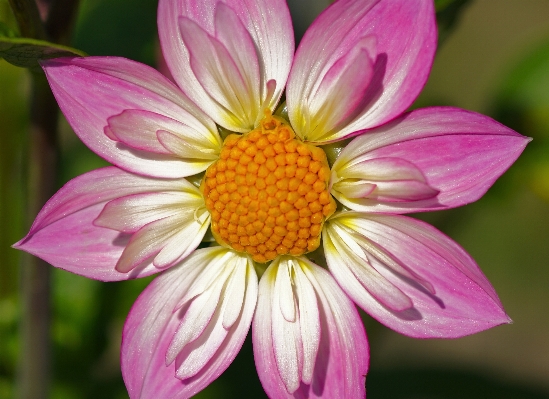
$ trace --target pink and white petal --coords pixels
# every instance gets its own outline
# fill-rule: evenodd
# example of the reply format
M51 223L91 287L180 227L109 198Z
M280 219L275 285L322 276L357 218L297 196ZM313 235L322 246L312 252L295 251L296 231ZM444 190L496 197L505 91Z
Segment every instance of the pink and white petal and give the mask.
M354 241L352 236L338 226L337 223L327 223L323 232L325 256L333 276L352 298L359 297L363 295L374 298L390 310L401 312L414 306L411 299L401 290L382 275L371 265L362 248Z
M360 110L363 105L363 100L370 84L374 72L371 47L374 47L375 37L365 37L351 51L335 62L324 76L318 87L311 87L312 91L295 106L296 112L292 113L296 134L304 141L323 143L337 140L342 138L338 133Z
M94 225L112 229L129 234L134 233L147 224L152 222L169 216L173 216L181 212L181 204L184 203L185 194L177 191L168 191L170 192L148 193L143 193L125 196L111 201L107 203L98 218L94 221Z
M45 260L55 266L91 278L103 280L121 280L156 273L152 265L140 265L133 273L127 274L116 272L115 265L130 237L120 232L94 225L94 221L99 215L107 202L116 198L139 193L181 190L188 182L180 180L167 180L147 178L131 174L114 167L107 167L84 174L68 182L46 203L36 218L28 234L13 247L29 252Z
M148 286L140 295L132 307L124 326L121 353L122 373L130 398L154 397L155 394L176 398L179 391L181 399L189 396L184 394L182 381L175 378L175 370L174 366L166 367L165 362L166 350L179 323L179 312L174 312L175 305L188 289L196 278L208 265L211 259L208 252L204 250L199 250L180 265L163 273Z
M423 173L412 163L403 159L395 157L379 158L369 159L359 162L348 163L344 168L337 168L338 175L344 175L345 178L379 181L404 180L409 180L426 181Z
M301 373L301 380L306 384L310 384L313 378L315 363L319 347L321 330L318 308L318 304L315 291L312 285L309 281L299 265L295 265L293 261L294 265L293 269L295 273L294 282L295 280L296 294L299 299L298 303L300 322L300 332L303 349L303 363Z
M183 178L177 191L160 192L134 195L114 200L108 203L99 217L94 221L95 225L109 228L128 233L135 233L119 261L117 265L118 270L126 272L130 270L145 259L155 254L154 265L159 268L168 267L186 256L198 246L210 223L210 214L205 210L203 197L198 189Z
M370 195L380 202L412 202L431 199L437 196L439 192L438 190L434 189L424 182L415 180L396 180L392 181L384 181L376 183L376 190Z
M518 157L530 140L490 118L476 113L450 107L434 107L413 111L388 124L372 130L354 139L341 153L332 168L333 174L332 179L337 180L337 174L348 168L352 168L363 162L383 158L399 158L405 162L412 163L422 174L430 187L441 192L436 197L407 203L384 203L373 200L352 201L345 205L357 211L402 213L454 208L474 201L482 196L501 174L505 172Z
M219 276L219 271L217 267L213 267L217 264L219 268L223 264L227 264L234 261L234 252L228 251L224 248L220 247L218 253L216 253L215 262L210 262L210 267L195 280L192 286L185 294L175 308L179 309L196 297L201 295L206 291L210 289L211 286L215 284L217 279ZM230 274L230 270L226 270L226 275L221 275L224 279Z
M149 104L150 108L142 107L129 107L123 109L144 109L154 112L158 109L163 114L173 119L183 119L187 125L197 131L201 131L204 127L215 135L216 129L215 123L170 80L153 68L148 66L125 58L108 56L110 57L59 58L42 62L43 66L55 61L61 61L61 66L65 64L71 65L116 78L142 88L160 97L161 102L166 101L168 103L156 104ZM145 98L138 99L127 98L129 102L135 101L139 104L147 103L149 99ZM127 97L132 97L130 92Z
M290 121L296 126L299 118L299 104L321 80L335 62L354 47L358 41L368 36L375 36L377 56L374 63L374 72L371 84L364 97L363 111L339 131L335 137L340 138L356 134L361 130L378 126L401 114L414 101L426 82L435 55L437 34L433 4L431 0L410 1L406 0L385 1L367 0L345 0L335 2L317 18L306 33L297 51L288 82L287 97Z
M273 317L273 308L276 306L273 301L278 268L271 264L263 274L259 283L257 308L253 320L252 333L254 356L257 371L263 387L269 397L284 398L294 398L295 396L288 392L285 384L278 371L279 367L275 350L275 338L273 334L275 327Z
M69 215L93 205L105 202L121 197L138 193L142 193L162 191L178 191L190 183L183 179L157 179L143 177L129 173L115 167L106 167L89 172L79 176L66 183L57 193L48 200L37 216L28 234L17 245L23 244L36 232L45 228L52 223Z
M265 98L265 92L261 93L262 88L261 81L260 65L254 42L249 33L236 14L234 10L220 1L215 13L215 27L217 39L224 45L241 74L244 80L250 98L245 100L250 104L247 110L249 117L256 115L256 121L251 121L251 124L254 128L264 116L262 105L265 100L271 101Z
M136 301L126 321L123 334L122 349L122 370L125 383L131 399L155 397L178 399L188 398L200 391L221 374L232 361L240 349L249 329L257 298L257 278L250 262L246 267L246 292L240 316L231 327L221 345L213 354L208 353L209 359L192 378L181 380L175 377L177 362L166 365L165 361L167 350L184 315L185 308L178 309L177 305L196 280L211 264L215 263L229 251L223 248L218 247L198 250L178 266L165 272L151 283ZM207 352L210 347L208 337L202 335L197 342L205 344L196 347ZM212 340L219 336L219 332L212 332ZM203 363L204 359L196 360Z
M222 144L221 139L218 134L207 134L197 131L181 122L153 112L132 109L124 111L120 114L109 118L108 133L113 136L111 138L135 149L161 154L176 156L184 159L190 169L189 176L204 171L219 154ZM171 146L166 146L159 136L159 132L164 132L173 136L187 144L186 151L181 151L177 146L174 152Z
M222 126L231 131L246 132L253 129L259 105L259 82L250 82L245 70L241 69L242 65L236 63L229 51L220 41L210 35L191 19L181 17L179 23L182 38L189 53L191 67L198 81L209 96L211 103L207 112ZM257 59L254 54L248 56L252 65L257 64ZM238 26L231 28L238 32ZM234 17L238 22L238 17Z
M272 110L280 98L285 85L293 58L294 40L290 15L285 1L281 0L266 1L246 0L224 0L223 3L234 12L250 35L256 49L260 68L261 86L261 101L262 105L268 97L267 82L272 80L276 81L276 89L270 100L264 106ZM189 52L181 36L179 25L179 17L185 17L195 22L210 35L224 43L234 25L224 27L224 29L216 33L216 14L220 0L206 0L198 2L189 0L160 0L158 11L158 26L161 45L166 62L175 80L188 96L217 121L221 118L215 114L217 108L212 106L210 98L191 69Z
M130 236L111 229L94 226L93 221L99 214L106 203L98 203L71 213L65 217L50 223L47 227L37 230L30 236L14 245L15 248L23 250L42 259L55 267L86 277L103 281L117 281L148 276L159 271L151 262L145 262L138 266L128 273L121 273L115 270L115 266L129 240Z
M354 181L344 180L340 180L335 182L332 186L332 190L331 192L334 197L344 204L344 201L349 201L352 199L361 198L365 198L375 190L377 186L374 184L366 182L360 180Z
M298 319L296 299L293 294L292 280L290 276L292 270L285 264L278 267L275 285L274 290L275 288L273 299L273 309L280 313L287 322L294 322ZM274 264L276 265L281 262L275 260Z
M207 290L191 301L185 308L185 313L177 330L175 333L166 353L166 365L171 364L187 345L201 336L210 324L219 324L216 319L211 323L214 317L219 318L218 306L220 302L221 291L225 283L228 276L222 276L217 273L218 280ZM192 374L185 376L179 374L177 369L176 376L181 379L190 377ZM176 363L176 369L180 368Z
M287 265L283 264L277 266L277 262L273 262L272 267L277 269L277 274L272 297L271 314L272 330L271 332L274 354L276 362L276 368L287 392L292 393L299 388L301 380L301 374L303 363L303 349L299 316L297 316L296 301L294 297L293 289L289 275L292 271ZM294 317L288 320L288 316L284 314L288 312L288 305L292 305Z
M320 341L310 385L303 383L292 395L288 392L279 374L272 371L277 369L273 339L272 301L277 269L271 265L264 274L260 282L258 303L253 323L252 334L256 367L263 386L269 397L288 398L365 398L365 377L368 366L368 347L363 325L354 306L327 272L303 258L299 258L297 262L316 294L320 319Z
M429 186L422 172L412 163L400 158L386 157L366 160L355 163L339 164L332 168L331 191L333 196L346 206L352 209L359 207L367 207L373 200L382 203L388 202L411 203L411 206L418 201L435 198L439 191ZM367 189L369 185L374 187L362 195L360 188Z
M179 354L176 361L177 376L182 379L192 377L207 364L229 334L232 326L237 322L245 306L246 317L251 319L257 298L257 276L251 264L246 258L241 257L235 259L233 270L228 276L219 276L222 280L222 288L226 287L221 300L205 331L195 340L187 344ZM248 327L251 321L247 321Z
M198 380L202 385L201 389L222 373L232 361L241 347L247 335L254 314L258 291L257 275L253 267L251 260L246 260L246 283L243 301L240 302L241 310L239 317L230 328L222 326L225 314L231 311L230 308L236 307L240 303L232 301L231 297L226 296L222 306L220 319L216 325L211 338L207 340L202 335L198 340L194 341L184 350L188 353L187 364L193 361L202 362L209 357L209 360L201 370L189 379L189 383L199 384L194 380ZM221 336L225 337L221 345L217 345L213 340ZM214 353L211 349L216 347L219 347Z
M203 238L210 226L211 218L209 213L203 208L194 214L187 213L184 217L181 217L179 230L166 244L155 257L153 263L157 268L167 268L178 262L186 257L199 246ZM202 212L201 216L195 215Z
M170 216L150 222L134 233L116 265L116 270L123 272L128 272L146 260L154 256L153 264L159 268L165 268L171 266L177 261L189 255L200 243L210 223L210 214L204 211L203 198L185 198L184 208ZM201 217L196 217L199 212Z
M54 94L61 109L74 131L87 146L108 161L126 170L148 176L170 178L187 176L186 164L175 157L132 148L111 139L112 131L105 132L109 118L120 114L126 109L137 109L159 114L177 120L184 120L186 124L206 137L218 135L215 124L172 83L157 71L145 65L118 57L88 57L84 58L66 58L44 61L42 65Z
M369 348L363 323L354 305L342 291L329 273L325 270L309 262L309 268L302 268L318 295L321 325L321 339L312 382L308 390L303 388L304 397L319 398L365 398L365 377L368 371L369 357Z
M157 114L146 111L132 109L130 110L125 110L120 114L113 116L108 119L108 125L104 130L106 135L111 139L122 143L128 146L139 150L168 155L173 155L162 146L156 135L156 131L160 128L165 119L170 119Z
M434 288L431 292L414 281L396 273L381 260L373 256L369 258L374 268L409 297L413 303L413 308L399 312L390 310L364 291L360 296L346 288L346 282L339 279L337 269L342 267L342 261L333 256L329 261L329 266L338 281L351 298L368 313L382 323L399 332L409 336L421 338L455 338L475 333L511 321L505 313L494 289L473 260L459 245L428 224L405 216L371 215L349 212L338 215L329 222L340 223L368 239L400 263L429 283Z
M217 149L204 147L199 145L188 138L163 130L159 130L156 134L158 140L165 149L183 159L193 166L198 173L203 171L215 161L219 156L219 150Z
M143 262L157 255L170 239L171 240L180 227L178 214L151 222L143 227L132 235L116 265L116 270L122 273L126 273L132 270Z
M235 267L226 287L225 298L231 299L223 302L223 312L222 325L224 329L228 329L237 321L244 299L245 301L246 286L253 282L249 280L252 279L255 281L255 288L257 285L257 274L253 268L253 263L248 262L246 258L242 257L238 260L246 266L238 265ZM257 288L255 290L255 295L254 304L257 298Z

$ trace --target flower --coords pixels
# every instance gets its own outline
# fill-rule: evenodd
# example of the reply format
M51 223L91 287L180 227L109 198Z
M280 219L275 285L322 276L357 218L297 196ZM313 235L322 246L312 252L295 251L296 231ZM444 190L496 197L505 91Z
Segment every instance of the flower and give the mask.
M162 49L175 84L150 67L118 57L63 58L42 63L53 92L70 125L86 145L116 166L90 172L67 183L43 208L26 237L15 246L71 272L102 280L119 280L161 273L137 299L124 326L121 369L131 398L185 398L197 393L223 372L237 354L252 323L256 368L269 397L364 397L368 357L366 335L353 301L376 319L403 334L416 337L459 337L510 321L491 285L466 252L436 229L403 213L453 208L477 200L519 155L529 140L486 116L450 107L432 107L404 113L422 89L434 58L436 31L432 0L339 0L322 13L306 33L295 54L289 11L282 0L159 0L158 24ZM312 262L323 251L328 269ZM335 143L335 149L326 153L323 146ZM286 108L280 104L285 89Z

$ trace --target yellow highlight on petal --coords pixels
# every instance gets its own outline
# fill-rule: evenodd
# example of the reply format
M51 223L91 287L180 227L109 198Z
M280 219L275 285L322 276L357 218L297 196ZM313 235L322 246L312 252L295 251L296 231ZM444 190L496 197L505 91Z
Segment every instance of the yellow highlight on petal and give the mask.
M336 210L336 204L328 190L330 172L325 152L321 149L298 140L287 122L273 115L268 109L258 127L244 135L232 134L225 139L219 160L208 168L201 185L207 208L212 216L212 233L220 244L227 245L240 252L248 253L257 262L263 263L272 260L278 256L288 254L296 256L318 249L323 222Z

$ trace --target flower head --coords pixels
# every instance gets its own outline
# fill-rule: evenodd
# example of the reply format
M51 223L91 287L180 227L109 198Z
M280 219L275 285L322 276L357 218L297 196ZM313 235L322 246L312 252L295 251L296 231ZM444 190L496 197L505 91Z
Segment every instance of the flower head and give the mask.
M437 43L432 1L339 0L321 14L306 33L295 55L292 29L287 6L282 0L159 0L158 26L163 52L176 85L151 68L116 56L49 60L42 64L58 103L78 136L93 150L115 165L82 175L66 184L42 209L28 235L15 246L43 258L55 266L98 280L120 280L162 272L137 300L125 324L122 348L122 371L131 398L187 398L202 389L226 369L239 350L251 324L257 372L270 397L364 397L369 353L364 328L351 300L381 322L402 333L417 337L460 337L509 321L495 292L474 261L458 245L431 226L400 214L456 207L477 200L518 157L528 139L485 116L455 108L428 108L405 113L427 79ZM320 252L328 269L312 262ZM334 143L337 149L326 154L325 145Z

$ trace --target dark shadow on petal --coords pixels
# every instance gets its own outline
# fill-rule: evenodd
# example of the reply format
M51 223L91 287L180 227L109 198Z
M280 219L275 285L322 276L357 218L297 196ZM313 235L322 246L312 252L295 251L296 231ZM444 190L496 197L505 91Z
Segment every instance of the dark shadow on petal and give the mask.
M388 310L398 318L402 320L413 321L421 320L423 318L422 315L416 308L413 307L399 312L386 308Z
M378 54L373 67L374 71L372 77L370 85L367 90L364 97L362 104L362 108L363 110L371 106L380 98L383 93L384 88L383 84L383 80L385 76L386 72L388 56L385 52L380 54Z
M324 384L327 378L327 371L331 353L330 342L330 329L327 322L327 318L325 310L321 305L322 303L317 294L317 302L319 305L320 331L321 331L318 351L313 374L312 389L315 394L320 397L322 396L324 389ZM306 398L310 396L308 395L303 397Z
M152 260L152 257L144 261L128 273L128 276L130 279L139 278L142 271L151 264Z
M122 232L112 241L112 245L120 247L126 247L129 242L131 238L132 234L126 233L122 233Z
M373 66L373 73L371 81L364 94L363 98L352 113L347 117L339 122L336 127L332 129L329 135L349 124L356 118L361 115L379 99L382 95L384 90L383 81L386 72L388 55L386 53L378 54ZM364 131L356 131L345 137L349 138L360 134Z
M400 279L427 296L437 304L441 309L445 309L445 305L442 299L430 292L422 285L416 281L413 280L405 276L400 275L397 273L395 273Z
M428 297L437 305L442 309L446 308L443 300L434 293L434 286L432 293L425 285L421 284L421 280L430 285L430 283L417 274L411 269L407 267L405 262L403 262L389 251L380 245L373 243L376 245L389 257L412 275L417 278L417 280L402 274L388 266L371 254L367 253L366 254L371 265L379 272L382 268L390 273L413 288L419 291ZM421 314L416 310L416 311L420 317L411 319L404 317L405 320L417 320L421 319ZM404 312L395 312L387 308L390 311L397 316ZM403 311L408 312L414 308Z

